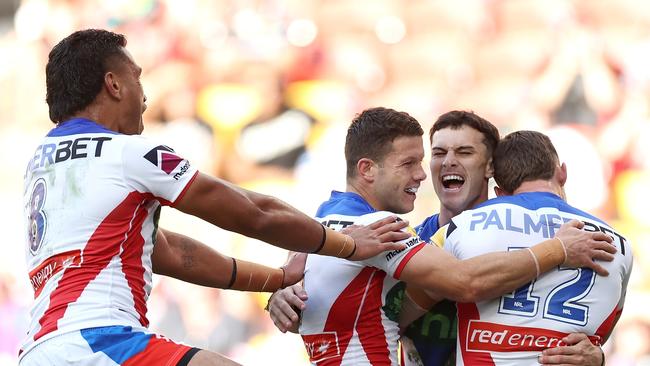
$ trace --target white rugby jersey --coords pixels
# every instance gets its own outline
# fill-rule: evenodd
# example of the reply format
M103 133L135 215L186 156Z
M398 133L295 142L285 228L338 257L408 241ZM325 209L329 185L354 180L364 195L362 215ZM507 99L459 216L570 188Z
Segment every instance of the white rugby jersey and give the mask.
M408 248L383 253L364 261L354 261L317 255L308 255L303 286L309 295L303 314L299 330L312 363L320 366L331 365L397 365L398 325L396 321L399 308L391 302L399 291L394 288L406 263L425 245L412 230L413 236L404 240ZM333 191L330 199L321 205L317 214L317 220L336 231L351 225L367 225L392 214L375 210L357 193Z
M600 263L611 273L607 277L599 276L591 268L573 269L557 267L513 292L492 300L475 303L458 303L457 365L538 365L537 356L542 350L562 345L560 339L572 332L585 332L596 345L611 331L616 316L622 311L626 288L632 266L631 244L622 236L601 220L569 205L556 194L540 192L531 192L490 200L455 217L446 228L445 249L461 260L490 252L520 250L552 237L563 223L572 219L584 221L586 231L602 231L612 236L618 251L613 262Z
M148 325L146 302L152 286L152 265L151 260L160 205L173 205L181 196L197 173L188 161L176 155L171 148L150 142L142 137L119 134L87 119L73 119L59 124L49 132L37 149L26 170L24 192L26 224L26 258L35 299L31 312L31 325L20 352L25 352L37 343L60 333L99 326L120 325L139 327Z

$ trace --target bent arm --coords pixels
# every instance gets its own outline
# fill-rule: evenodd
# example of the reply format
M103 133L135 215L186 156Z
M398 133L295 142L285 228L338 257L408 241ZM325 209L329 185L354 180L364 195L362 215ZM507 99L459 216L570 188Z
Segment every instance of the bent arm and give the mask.
M432 245L426 245L423 249L416 253L406 265L401 274L400 280L432 292L435 297L441 297L460 302L473 302L493 298L513 290L534 279L537 275L536 264L529 252L525 250L507 252L489 253L461 261L439 247Z
M443 297L460 302L474 302L493 298L514 290L545 272L559 265L564 265L572 268L589 267L601 275L608 275L607 270L595 261L595 259L611 261L617 249L611 244L612 238L601 232L589 232L579 229L585 224L576 220L571 220L561 226L555 237L525 249L513 251L489 253L460 261L444 250L434 245L428 245L413 256L403 269L400 279L408 283L434 292L433 298Z

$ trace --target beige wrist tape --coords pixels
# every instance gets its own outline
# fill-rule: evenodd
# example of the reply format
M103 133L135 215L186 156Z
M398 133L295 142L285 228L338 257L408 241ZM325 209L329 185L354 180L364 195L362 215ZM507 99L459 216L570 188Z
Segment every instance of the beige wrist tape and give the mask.
M356 244L351 236L329 229L324 228L323 233L323 241L320 248L314 253L321 255L332 256L342 258L350 258L356 251Z
M552 238L535 245L529 249L536 263L538 272L538 276L543 273L565 262L566 258L566 250L562 241L558 238Z
M230 283L227 288L241 291L260 292L273 292L283 287L285 272L283 268L273 268L255 263L232 258L233 266Z

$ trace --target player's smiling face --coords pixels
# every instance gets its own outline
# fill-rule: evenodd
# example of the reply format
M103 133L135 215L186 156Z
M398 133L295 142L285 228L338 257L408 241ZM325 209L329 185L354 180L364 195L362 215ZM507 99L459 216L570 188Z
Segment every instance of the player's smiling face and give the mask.
M381 163L377 164L378 168L374 184L374 194L378 207L375 209L389 211L400 214L407 213L413 210L417 191L422 181L427 177L422 165L424 154L422 136L402 136L395 139L392 144L392 150L386 155Z
M488 180L492 175L491 159L488 155L487 147L483 142L483 137L482 133L468 126L463 126L458 129L446 128L436 131L432 137L432 154L430 164L432 179L435 191L440 200L442 206L455 215L487 199Z

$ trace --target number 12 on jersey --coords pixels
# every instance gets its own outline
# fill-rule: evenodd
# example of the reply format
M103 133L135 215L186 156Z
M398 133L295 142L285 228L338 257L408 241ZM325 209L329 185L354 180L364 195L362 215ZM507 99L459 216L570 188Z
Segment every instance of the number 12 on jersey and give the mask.
M586 268L573 269L569 268L558 268L558 271L571 271L575 272L571 279L558 284L546 295L542 317L548 319L578 325L586 325L588 319L589 307L579 302L591 291L595 281L596 274L593 270ZM532 317L536 316L539 310L540 296L535 296L535 285L537 281L535 280L501 297L498 312L517 316ZM508 248L512 250L521 248Z

